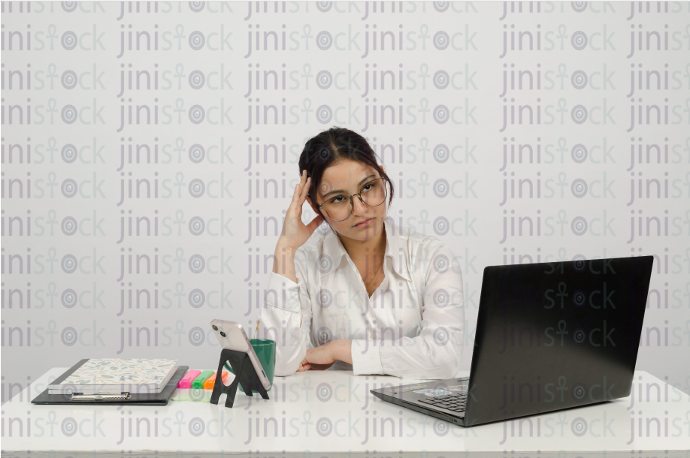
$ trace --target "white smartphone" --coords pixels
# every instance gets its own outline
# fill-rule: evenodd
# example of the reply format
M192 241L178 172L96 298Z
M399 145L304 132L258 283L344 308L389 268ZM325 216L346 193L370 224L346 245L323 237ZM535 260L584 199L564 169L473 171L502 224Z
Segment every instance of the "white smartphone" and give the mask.
M226 320L215 319L211 321L211 325L222 348L237 351L246 352L265 390L271 389L271 383L266 375L249 339L240 323Z

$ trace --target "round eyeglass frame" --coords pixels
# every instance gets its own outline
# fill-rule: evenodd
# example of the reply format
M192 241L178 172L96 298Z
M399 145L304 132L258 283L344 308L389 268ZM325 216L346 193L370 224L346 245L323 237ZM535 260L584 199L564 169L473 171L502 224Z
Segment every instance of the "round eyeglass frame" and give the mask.
M361 186L365 186L374 181L380 180L384 180L383 185L384 193L384 197L381 203L376 205L370 205L365 202L364 201L361 195L361 191L352 195L348 196L350 200L351 207L351 211L345 219L338 220L333 219L333 221L338 222L344 221L349 218L354 210L354 203L352 198L357 195L361 202L367 206L374 207L382 205L385 201L387 197L387 193L386 184L385 178L381 177L370 180ZM320 210L327 201L322 204L317 204L317 208ZM323 210L328 214L327 210ZM330 213L328 216L330 217Z

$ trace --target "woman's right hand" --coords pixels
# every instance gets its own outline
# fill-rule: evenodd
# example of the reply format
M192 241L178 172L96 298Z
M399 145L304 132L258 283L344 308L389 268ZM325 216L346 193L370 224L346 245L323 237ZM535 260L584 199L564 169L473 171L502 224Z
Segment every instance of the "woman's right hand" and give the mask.
M296 186L290 205L286 213L283 231L279 240L279 245L285 248L295 250L304 244L310 237L316 228L321 225L324 219L321 215L317 215L307 226L302 221L302 207L307 198L307 194L311 183L311 177L307 177L306 170L303 170L300 181Z

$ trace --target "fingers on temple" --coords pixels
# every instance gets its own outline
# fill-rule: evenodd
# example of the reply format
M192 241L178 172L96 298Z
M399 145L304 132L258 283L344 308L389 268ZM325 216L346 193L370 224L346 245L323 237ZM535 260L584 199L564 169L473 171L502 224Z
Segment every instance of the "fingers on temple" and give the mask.
M303 201L306 200L307 195L309 187L308 187L311 177L307 178L301 190L302 192L302 196L301 196Z

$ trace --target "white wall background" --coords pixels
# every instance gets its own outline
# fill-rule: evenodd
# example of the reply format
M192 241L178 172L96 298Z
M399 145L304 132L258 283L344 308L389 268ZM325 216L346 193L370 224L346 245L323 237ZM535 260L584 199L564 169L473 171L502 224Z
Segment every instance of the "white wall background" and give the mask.
M86 357L173 358L193 367L216 368L219 348L207 323L215 317L239 321L253 330L283 217L299 175L297 160L306 139L335 124L358 131L372 143L397 187L390 215L423 233L438 236L461 258L465 283L467 345L462 368L469 371L483 267L497 264L652 254L656 255L637 366L690 394L690 2L636 3L632 3L568 2L499 3L341 2L278 3L158 2L123 3L2 2L2 402L53 366L69 366ZM519 232L518 218L528 218L540 227ZM503 234L507 218L516 218L516 233ZM534 156L514 154L520 144L532 147ZM315 216L305 205L305 222Z

